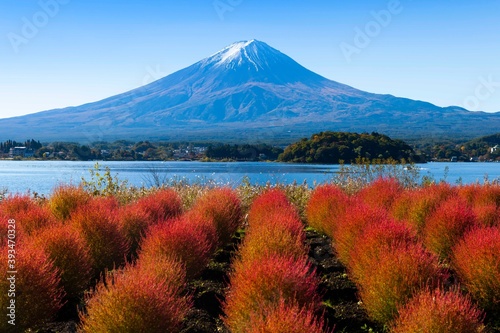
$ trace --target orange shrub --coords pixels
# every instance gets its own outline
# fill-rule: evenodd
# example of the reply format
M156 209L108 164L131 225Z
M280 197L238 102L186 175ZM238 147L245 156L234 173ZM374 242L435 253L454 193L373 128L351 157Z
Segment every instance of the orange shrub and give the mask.
M252 261L243 263L237 261L234 265L234 271L230 277L230 291L227 296L223 307L225 315L224 322L232 332L244 332L249 326L254 316L260 317L265 315L263 309L279 305L281 301L285 304L296 304L301 307L308 305L314 310L319 306L320 300L316 292L320 281L315 275L310 263L305 259L298 260L275 255L271 255L258 261Z
M475 226L476 220L474 213L464 200L456 196L452 196L440 205L429 217L423 230L423 237L425 246L432 252L444 259L449 257L452 248L455 244L464 234L468 230Z
M313 191L306 207L306 215L309 226L322 233L332 238L334 222L343 217L348 206L349 198L347 194L339 187L334 185L323 185L318 187Z
M348 265L350 258L350 253L357 243L357 239L368 225L381 223L387 219L387 213L384 209L371 207L361 203L358 201L349 208L346 213L338 222L335 226L333 234L333 246L337 253L339 259L344 265Z
M396 316L398 307L403 305L417 292L429 286L433 287L438 285L444 281L444 277L438 264L438 259L424 249L422 245L409 243L411 244L402 244L381 250L379 254L380 261L372 263L369 268L370 274L366 274L358 281L361 299L368 314L371 319L384 325L389 323Z
M62 306L62 300L64 296L64 292L60 284L60 278L58 272L45 253L27 243L21 244L17 242L16 250L15 267L17 274L15 274L15 280L8 280L13 275L6 273L11 270L8 267L8 255L7 248L2 248L0 252L0 266L3 273L3 277L0 281L0 304L2 316L0 323L0 331L5 332L23 332L27 329L45 323L52 321L59 310ZM15 327L7 322L13 318L7 316L12 312L8 308L11 304L10 299L15 299ZM14 297L9 297L9 293L15 293Z
M166 257L156 257L146 256L141 258L135 263L134 269L145 272L147 272L157 279L161 283L165 283L174 288L174 289L183 290L186 282L186 273L183 264L176 260Z
M357 282L363 280L365 276L371 274L370 267L382 260L381 255L391 248L404 244L416 243L417 239L415 231L406 224L388 219L375 224L369 224L358 238L355 245L351 251L349 257L348 269L352 279Z
M495 204L496 206L500 206L500 184L486 184L484 185L475 185L475 186L474 193L472 197L473 199L472 203L475 205L477 204L481 205L488 204ZM470 187L474 186L474 185L469 185Z
M240 226L242 221L242 213L241 202L235 191L229 188L214 188L205 193L197 199L192 210L204 218L212 221L216 229L219 240L219 244L223 245L229 242L234 234Z
M99 274L105 271L106 269L111 270L124 264L127 255L129 251L129 244L121 229L118 219L118 205L115 199L98 197L91 200L86 204L80 207L77 211L72 214L71 223L82 236L88 244L93 261L95 274Z
M182 213L182 200L175 190L171 189L161 189L140 199L135 204L148 215L148 224L153 225L166 220L177 217Z
M445 183L440 183L417 189L403 192L401 196L395 200L392 210L393 216L397 219L410 223L417 231L420 234L423 230L427 219L441 203L456 192L456 189Z
M87 300L86 314L81 313L80 332L99 333L119 332L124 333L146 332L151 333L178 332L185 317L192 305L191 298L182 295L182 289L165 281L160 280L157 275L147 270L138 269L134 267L128 267L124 270L115 272L107 283L100 283L93 294ZM182 274L181 270L176 274Z
M482 322L484 316L482 312L474 306L470 299L453 290L448 292L438 289L433 291L424 290L413 298L403 307L399 310L399 316L392 325L390 331L393 333L406 333L410 332L433 333L445 333L449 332L472 333L487 332Z
M29 241L33 243L36 248L44 252L53 263L55 267L59 269L62 283L68 299L78 299L89 286L93 275L93 263L89 248L85 240L78 231L74 229L71 225L66 225L62 226L54 226L46 229L32 237Z
M30 235L39 230L48 227L58 224L55 218L50 211L46 206L40 206L33 202L29 209L23 210L18 213L13 215L16 220L16 224L23 234Z
M251 225L246 235L238 253L239 258L244 262L255 260L259 260L271 254L275 254L298 259L305 257L308 253L308 249L304 242L306 238L301 221L297 218L296 214L284 211L271 213L268 217L268 224Z
M472 207L473 213L476 215L477 223L485 227L500 226L500 207L493 203L484 203L482 204L477 204Z
M356 195L361 201L369 206L377 208L378 207L384 208L388 210L391 210L393 204L396 199L400 196L404 189L400 184L397 179L393 178L385 178L381 177L372 182L360 190Z
M22 195L18 194L16 195L11 195L3 199L0 203L0 211L7 215L11 217L11 218L17 216L21 212L29 210L32 206L36 204L29 195Z
M453 248L452 263L461 281L472 295L484 308L496 311L500 311L500 227L493 227L491 228L477 229L470 232Z
M118 214L118 217L122 232L125 237L130 245L130 252L133 258L135 257L140 244L150 226L150 220L148 214L142 209L141 209L136 205L129 205L127 206L120 207Z
M269 214L276 211L295 211L297 215L300 219L300 217L296 209L290 202L287 197L285 193L282 189L274 188L267 190L255 198L252 203L249 210L248 217L248 222L250 225L254 225L258 223L265 223Z
M252 318L250 325L245 331L247 333L324 333L329 331L323 330L325 324L322 319L316 317L313 310L295 305L284 304L286 302L281 301L278 306L274 305L262 310L263 315Z
M194 277L202 271L208 263L214 251L214 237L207 233L205 228L208 226L195 223L190 223L191 219L181 218L166 224L159 224L151 228L143 242L139 255L139 261L144 257L157 258L165 257L176 260L183 264L188 278ZM212 235L216 234L214 229Z
M90 194L86 192L83 188L69 185L63 185L56 188L53 192L48 202L48 206L51 211L56 218L63 221L68 220L73 212L74 212L80 207L86 204L91 198Z

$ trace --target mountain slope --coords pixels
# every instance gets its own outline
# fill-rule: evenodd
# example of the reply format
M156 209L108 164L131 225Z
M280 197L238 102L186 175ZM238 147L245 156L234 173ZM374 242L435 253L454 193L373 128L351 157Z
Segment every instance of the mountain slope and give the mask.
M431 104L392 96L367 93L325 78L305 68L286 55L260 41L252 40L232 44L213 55L177 72L143 87L96 102L80 106L42 112L26 116L0 120L0 139L16 138L28 128L30 136L44 140L67 140L90 141L118 139L134 139L199 140L208 139L254 141L292 140L321 130L376 131L401 137L421 135L450 136L462 135L470 137L497 132L500 127L500 113L471 112L458 107L441 108Z

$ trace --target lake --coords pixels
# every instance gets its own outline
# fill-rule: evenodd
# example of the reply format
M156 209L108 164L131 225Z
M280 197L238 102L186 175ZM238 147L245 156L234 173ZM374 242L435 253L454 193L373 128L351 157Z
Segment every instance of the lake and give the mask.
M112 173L117 175L120 180L127 180L130 185L141 186L149 186L152 182L152 169L162 178L186 179L192 182L203 182L212 181L222 185L238 185L246 177L254 184L277 183L306 182L310 185L326 182L332 179L339 170L340 166L336 165L320 165L253 162L212 162L110 162L98 162L102 168L109 167ZM9 193L17 193L36 192L40 194L50 194L53 188L59 184L78 184L83 177L90 179L89 170L93 168L95 162L49 161L20 161L2 160L0 164L0 188L7 189ZM485 175L490 179L500 178L500 163L430 163L419 165L421 176L429 175L437 180L444 179L450 183L454 183L461 179L463 183L483 182Z

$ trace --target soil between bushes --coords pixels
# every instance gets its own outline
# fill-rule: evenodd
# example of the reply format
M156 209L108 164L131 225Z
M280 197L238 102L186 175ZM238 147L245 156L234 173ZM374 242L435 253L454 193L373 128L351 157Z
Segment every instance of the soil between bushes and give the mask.
M320 292L323 297L324 305L317 315L324 315L327 327L330 331L350 333L383 332L382 328L375 323L370 321L357 296L357 290L353 282L348 279L346 269L337 259L331 247L331 242L329 238L309 229L306 233L306 242L310 249L309 258L316 269L318 274L321 278ZM230 333L221 320L222 312L222 303L228 289L228 285L231 260L236 252L241 239L238 234L231 244L219 251L199 278L188 283L187 292L193 296L194 307L188 314L179 333ZM51 323L33 332L39 333L75 333L77 328L78 316L74 309L69 309L60 314L57 322ZM500 323L494 324L495 318L486 318L491 333L500 333Z

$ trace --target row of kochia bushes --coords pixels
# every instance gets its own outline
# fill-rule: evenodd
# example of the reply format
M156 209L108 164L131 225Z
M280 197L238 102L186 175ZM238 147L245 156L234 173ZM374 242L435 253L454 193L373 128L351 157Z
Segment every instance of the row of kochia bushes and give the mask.
M17 231L16 246L16 328L0 321L0 331L20 331L53 320L63 307L80 306L80 330L84 332L176 332L192 306L191 296L185 292L186 282L200 274L216 251L229 241L238 228L246 226L246 235L232 265L229 290L223 305L225 324L234 332L319 332L326 330L321 313L320 280L308 260L302 215L311 227L331 237L333 247L359 289L360 299L372 319L395 332L412 332L423 327L423 332L482 332L485 312L491 319L500 314L500 187L492 185L472 185L456 187L441 184L406 190L394 180L381 179L350 195L330 184L318 187L311 192L288 190L268 189L252 200L259 191L252 191L251 200L229 188L206 189L198 195L188 198L189 210L176 190L160 189L126 204L120 204L114 196L96 197L77 187L65 186L57 188L48 200L36 201L28 196L12 196L0 202L1 266L7 271L7 220L15 218ZM0 305L6 312L8 280L1 279Z
M321 298L318 291L320 280L308 260L308 249L305 245L305 235L304 226L296 209L289 201L283 191L274 189L265 192L255 199L249 209L247 233L233 263L229 289L223 308L225 315L224 322L232 333L253 333L274 332L301 333L305 332L314 333L322 332L325 325L317 313L321 305Z
M81 309L79 331L86 332L174 332L179 330L185 317L192 306L192 298L186 291L186 282L200 274L216 251L230 240L242 223L241 201L233 190L226 188L213 189L198 197L192 209L184 212L181 197L172 189L159 190L127 205L120 205L114 197L93 197L78 187L60 187L44 204L37 204L28 196L15 196L5 199L0 205L0 212L2 220L2 249L0 257L3 272L7 271L6 226L8 219L15 218L17 227L16 252L16 326L9 325L6 320L0 321L0 332L19 332L53 320L63 307L84 305ZM8 281L2 278L0 301L4 313L9 301L7 297Z
M494 321L500 314L500 187L491 185L454 187L444 183L406 191L393 179L379 179L350 197L337 187L327 185L314 189L306 209L309 225L329 236L340 261L347 267L350 277L358 287L360 299L371 319L394 332L482 332L486 329L482 322L486 313Z

